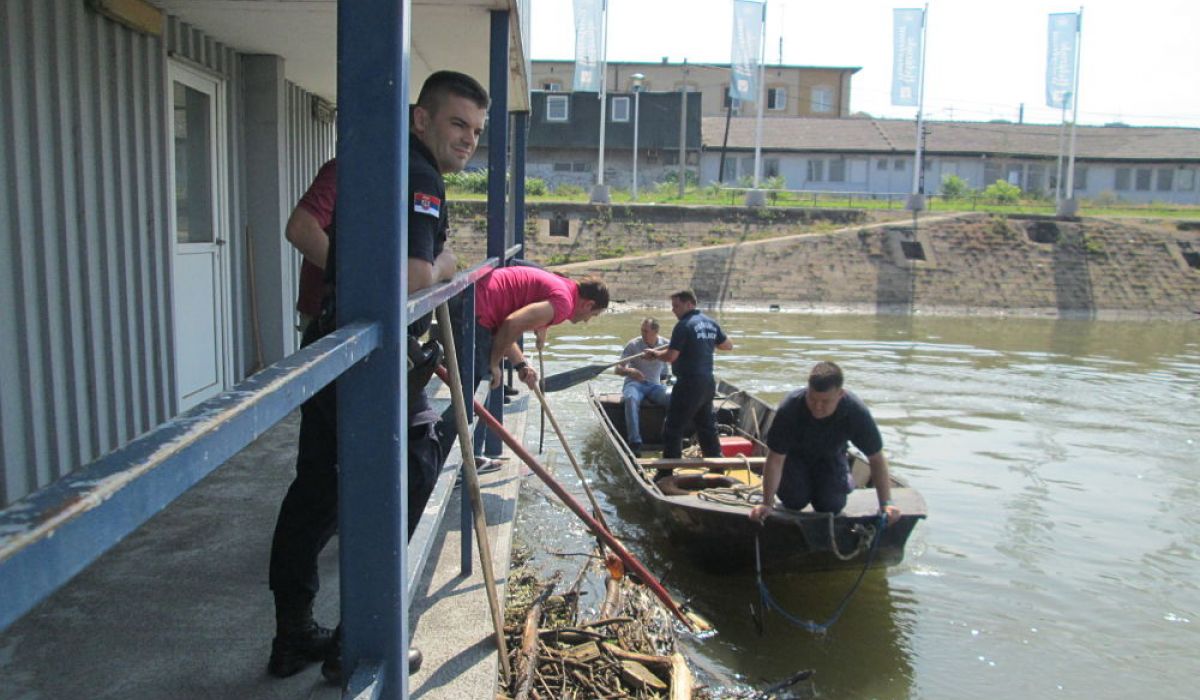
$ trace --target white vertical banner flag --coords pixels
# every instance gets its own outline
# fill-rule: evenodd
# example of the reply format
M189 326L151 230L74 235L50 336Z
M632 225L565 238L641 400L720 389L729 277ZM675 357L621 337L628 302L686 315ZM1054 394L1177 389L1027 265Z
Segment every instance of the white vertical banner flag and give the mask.
M1046 84L1046 103L1048 107L1065 109L1070 108L1073 98L1079 19L1078 13L1053 13L1049 15Z
M575 51L575 64L573 90L577 92L599 92L601 88L601 76L603 56L603 30L602 13L605 0L574 0L574 11L576 38Z
M919 99L919 88L921 81L922 59L922 33L925 11L921 9L894 9L894 48L891 104L898 106L917 106Z
M758 0L733 0L733 32L732 43L730 97L745 101L758 101L758 78L764 21L765 3Z

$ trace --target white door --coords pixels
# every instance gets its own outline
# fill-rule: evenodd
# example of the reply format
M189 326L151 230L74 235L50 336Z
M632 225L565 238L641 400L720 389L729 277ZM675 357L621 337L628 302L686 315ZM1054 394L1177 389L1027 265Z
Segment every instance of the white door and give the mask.
M172 230L175 356L178 410L185 410L226 389L230 366L228 295L229 278L225 208L223 82L213 77L172 62L169 69L170 88L168 98L171 131L170 166L172 189L170 220Z

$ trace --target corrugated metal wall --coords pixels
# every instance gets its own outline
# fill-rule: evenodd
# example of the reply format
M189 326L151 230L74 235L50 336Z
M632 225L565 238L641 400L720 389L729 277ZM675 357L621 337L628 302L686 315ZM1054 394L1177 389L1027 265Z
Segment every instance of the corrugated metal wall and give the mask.
M166 418L171 407L168 271L169 242L166 234L164 52L160 39L132 32L87 10L83 1L10 1L0 2L0 203L0 309L0 438L4 470L0 501L8 502L129 440Z
M229 245L235 382L244 377L253 352L248 329L242 113L239 54L194 28L170 18L163 37L140 35L92 12L82 0L5 0L0 3L0 453L0 504L7 504L118 447L172 416L175 407L169 236L167 61L180 60L226 80ZM321 163L333 153L334 125L315 121L308 92L288 84L290 170L285 180L298 198Z

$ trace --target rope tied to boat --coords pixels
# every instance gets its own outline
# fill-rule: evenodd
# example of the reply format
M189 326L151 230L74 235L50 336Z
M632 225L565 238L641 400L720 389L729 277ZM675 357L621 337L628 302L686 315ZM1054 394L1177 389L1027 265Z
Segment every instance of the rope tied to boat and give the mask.
M757 585L763 610L773 610L780 614L789 623L813 633L824 634L834 625L843 613L852 597L859 587L874 559L887 524L887 513L879 513L877 525L873 526L862 524L863 531L871 530L870 542L864 565L854 583L838 605L829 619L822 623L801 618L788 611L772 596L763 579L760 542L757 533L755 537L756 572ZM760 636L763 628L762 619L751 607ZM845 560L852 557L842 557L834 543L834 553Z

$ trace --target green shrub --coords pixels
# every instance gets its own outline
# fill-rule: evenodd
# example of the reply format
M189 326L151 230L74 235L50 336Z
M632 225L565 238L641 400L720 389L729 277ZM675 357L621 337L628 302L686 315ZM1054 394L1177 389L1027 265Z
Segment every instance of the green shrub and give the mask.
M525 185L526 194L532 196L541 196L547 194L547 187L545 181L540 178L526 178Z
M669 184L677 187L678 183L678 170L671 170L666 172L660 184ZM685 186L698 186L698 175L695 171L687 170Z
M962 178L956 175L948 175L943 178L942 182L941 191L944 197L948 199L959 199L964 198L970 195L972 191L967 182Z
M444 177L447 188L463 192L479 194L486 194L488 187L488 173L484 170L465 171L447 174Z
M1003 180L998 180L983 190L983 196L990 201L999 204L1014 204L1019 202L1021 194L1020 188Z
M559 184L553 188L554 194L561 197L578 198L584 197L586 193L583 187L571 184Z

